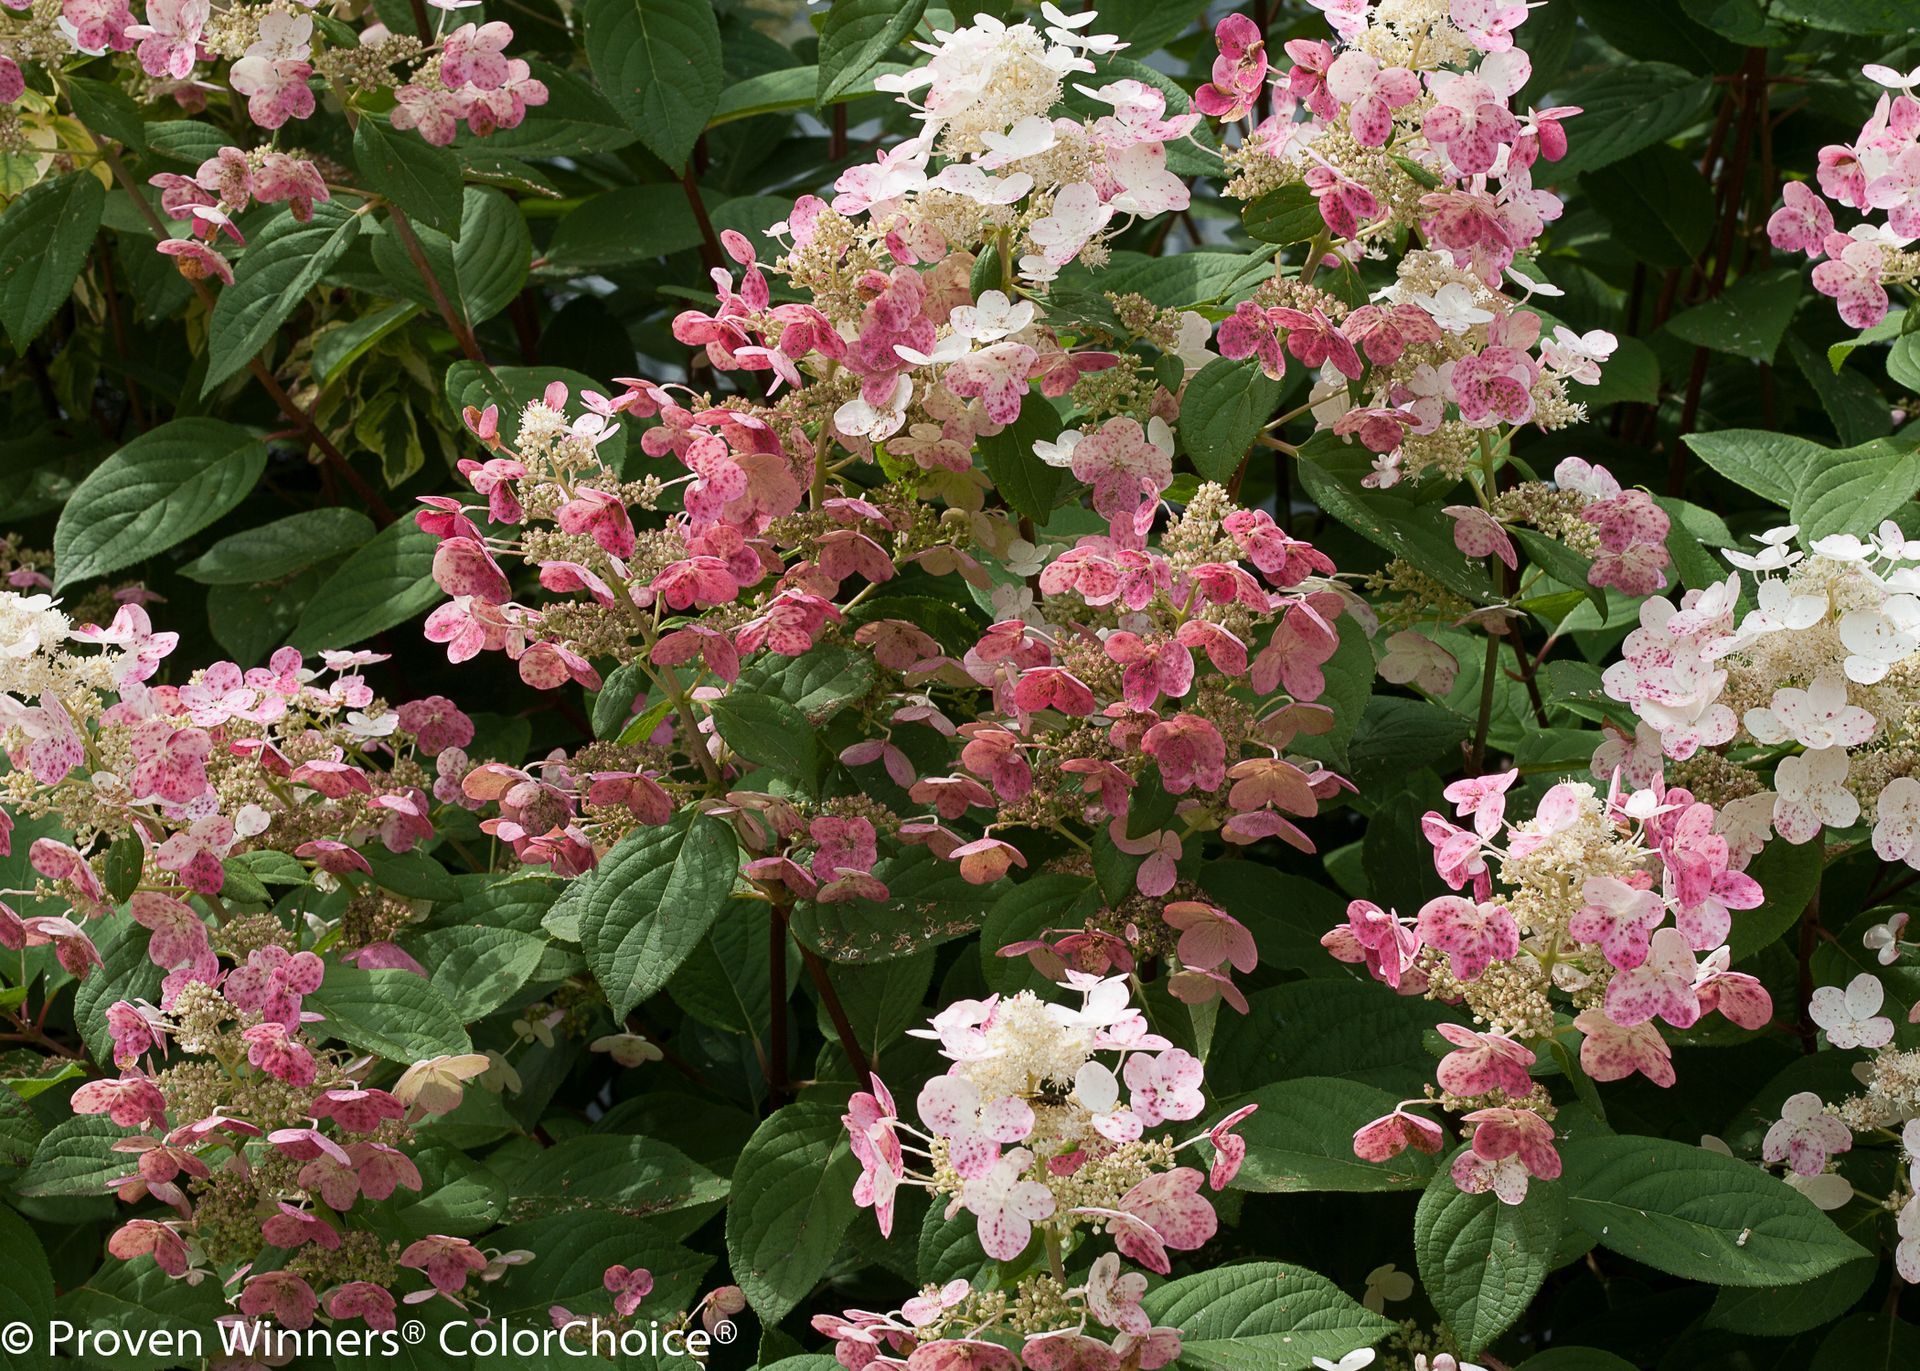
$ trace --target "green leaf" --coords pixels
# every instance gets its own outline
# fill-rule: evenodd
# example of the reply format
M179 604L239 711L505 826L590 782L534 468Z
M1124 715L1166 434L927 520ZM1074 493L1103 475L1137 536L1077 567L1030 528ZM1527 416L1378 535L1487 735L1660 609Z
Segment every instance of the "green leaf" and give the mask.
M1337 450L1321 462L1303 457L1294 465L1303 485L1321 509L1388 552L1441 581L1445 586L1478 605L1490 599L1491 590L1484 565L1469 563L1453 542L1451 522L1433 506L1413 503L1391 491L1364 490L1349 472L1353 458ZM1336 471L1333 458L1344 458Z
M114 1178L126 1174L126 1155L111 1151L113 1143L125 1137L127 1133L105 1117L88 1115L66 1118L46 1133L34 1150L33 1159L14 1187L19 1195L33 1197L102 1195Z
M0 1089L0 1183L9 1182L21 1174L31 1164L37 1148L46 1131L39 1118L16 1091Z
M1608 359L1597 384L1590 386L1571 381L1567 388L1569 397L1592 410L1620 402L1653 404L1658 400L1661 373L1658 359L1652 348L1639 338L1620 337L1614 355Z
M1913 437L1875 440L1858 447L1823 453L1824 462L1803 472L1789 505L1793 522L1800 526L1799 538L1807 544L1833 533L1870 530L1908 504L1920 486L1920 449L1913 448Z
M736 870L736 848L733 830L719 820L687 812L669 826L634 831L614 846L591 876L578 919L585 958L607 995L615 1019L623 1019L632 1008L664 987L731 900Z
M364 970L340 963L329 964L322 986L307 999L307 1007L323 1015L324 1021L313 1026L316 1031L393 1062L409 1064L437 1056L466 1054L472 1050L460 1013L441 991L413 972L395 969Z
M1207 1066L1210 1087L1223 1097L1259 1088L1272 1081L1322 1075L1330 1063L1338 1063L1343 1079L1369 1084L1402 1097L1417 1093L1432 1076L1433 1059L1422 1044L1422 1035L1446 1017L1437 1006L1416 998L1381 996L1376 982L1327 977L1289 983L1250 994L1250 1013L1222 1018Z
M1062 428L1061 417L1053 405L1035 390L1024 395L1018 417L996 434L977 440L987 474L1008 506L1044 526L1054 509L1064 477L1063 469L1047 464L1033 451L1035 442L1057 440Z
M606 1268L617 1263L650 1271L655 1283L646 1308L664 1311L691 1308L713 1259L664 1239L655 1224L625 1215L571 1210L514 1223L488 1236L488 1246L537 1252L538 1259L512 1268L489 1292L487 1302L494 1317L520 1325L545 1321L553 1304L581 1310L607 1308L603 1281ZM540 1364L542 1371L571 1363L568 1357L555 1357Z
M820 1100L803 1100L778 1110L758 1127L739 1156L726 1218L726 1240L731 1269L755 1313L768 1325L778 1322L803 1301L826 1274L857 1211L850 1194L859 1169L845 1140L840 1105Z
M7 1253L7 1260L0 1267L0 1307L9 1321L19 1321L43 1335L53 1312L55 1288L50 1264L40 1239L26 1221L10 1209L0 1205L0 1249ZM52 1365L52 1358L38 1335L31 1346L17 1353L0 1344L0 1371L35 1371Z
M1245 460L1268 420L1273 417L1281 396L1281 384L1266 376L1253 359L1233 360L1215 357L1190 381L1183 402L1178 437L1201 477L1216 482L1229 481Z
M470 324L478 324L500 312L519 294L525 282L532 251L530 234L518 207L507 195L495 189L468 186L463 194L459 234L450 246L458 292L458 304ZM415 232L431 234L437 231L426 229Z
M585 7L585 50L602 94L624 117L646 147L677 173L684 165L717 105L725 82L719 29L710 0L589 0Z
M736 754L748 761L812 785L818 758L817 740L804 715L792 705L769 695L733 693L713 703L712 716L721 738Z
M57 589L131 566L172 547L227 514L249 494L265 468L268 454L265 445L243 429L211 417L176 418L135 438L92 471L67 500L53 536Z
M835 0L827 14L821 34L816 103L823 106L870 78L875 67L911 34L925 8L925 0Z
M1784 433L1762 430L1730 429L1712 433L1691 433L1683 438L1689 448L1719 474L1743 488L1784 509L1792 502L1794 492L1805 473L1822 462L1828 450L1813 442Z
M1907 1371L1920 1362L1920 1327L1881 1313L1857 1314L1825 1336L1807 1371Z
M1757 1286L1789 1284L1819 1276L1863 1255L1865 1251L1801 1194L1773 1176L1733 1157L1662 1138L1589 1135L1570 1139L1561 1146L1570 1218L1600 1244L1662 1272L1714 1285Z
M1879 1263L1868 1257L1844 1264L1819 1277L1778 1287L1721 1288L1703 1321L1708 1326L1738 1333L1768 1336L1792 1336L1838 1319L1864 1295L1876 1276Z
M1803 272L1798 267L1785 267L1743 277L1721 296L1685 311L1668 322L1667 331L1697 346L1771 364L1800 303L1804 282Z
M382 121L362 113L353 134L353 156L368 189L388 199L412 220L451 234L458 234L462 209L462 170L459 158L451 149L432 145L416 134L395 135Z
M463 926L434 929L419 938L420 961L428 968L430 983L446 997L464 1021L473 1022L507 1005L522 988L541 961L548 940L526 932L508 928Z
M1714 224L1714 203L1708 184L1699 174L1696 158L1662 143L1581 177L1581 184L1590 204L1607 222L1617 243L1653 268L1687 267L1704 247Z
M653 259L699 246L704 236L682 186L674 183L624 186L589 197L557 224L546 254L547 267L567 272L622 265Z
M430 573L437 540L406 518L389 525L355 552L326 580L300 617L287 640L306 653L352 645L420 614L443 598Z
M118 142L133 152L144 151L147 141L140 105L119 88L106 82L63 73L62 85L73 107L75 115L93 132Z
M1836 372L1808 345L1797 335L1788 337L1789 351L1796 365L1818 397L1842 444L1855 445L1888 435L1892 428L1892 421L1887 401L1874 384L1858 371L1843 370ZM1890 353L1888 371L1893 374L1893 359L1907 340L1903 338Z
M1903 334L1895 340L1888 354L1886 369L1889 378L1909 392L1920 393L1920 334Z
M1864 345L1895 341L1906 336L1907 310L1903 307L1894 307L1880 322L1861 331L1853 337L1829 345L1827 351L1830 368L1837 374L1855 350Z
M1234 1101L1235 1106L1257 1102L1261 1108L1237 1128L1248 1145L1245 1161L1233 1187L1254 1192L1288 1193L1314 1191L1409 1191L1424 1184L1433 1170L1432 1156L1409 1149L1387 1163L1366 1162L1353 1154L1353 1135L1360 1126L1393 1111L1399 1097L1377 1087L1339 1078L1310 1076L1274 1083Z
M216 1320L227 1311L217 1284L206 1280L195 1286L166 1275L149 1256L125 1262L110 1259L83 1284L63 1292L54 1303L54 1317L76 1326L75 1342L85 1335L91 1344L85 1362L104 1371L160 1371L194 1362L193 1341L176 1335L196 1333L209 1350L217 1349ZM109 1355L99 1352L105 1333L116 1334L122 1351ZM135 1332L147 1332L147 1339L135 1340Z
M771 913L762 901L745 901L713 924L699 947L683 962L668 987L674 1002L700 1021L724 1032L753 1035L756 1042L765 1038L770 1020L768 949ZM789 957L783 998L789 998L803 970L799 959Z
M97 235L106 200L105 188L90 171L74 171L42 181L19 194L0 215L0 318L16 351L22 353L68 297Z
M1460 744L1473 733L1473 721L1437 702L1394 696L1375 696L1365 702L1364 714L1347 747L1349 777L1370 794L1376 786L1388 789L1422 767L1452 759L1457 765Z
M1520 1318L1550 1272L1566 1221L1566 1201L1560 1184L1534 1182L1521 1205L1506 1205L1490 1192L1469 1195L1458 1190L1447 1168L1441 1167L1425 1189L1414 1217L1414 1243L1422 1285L1469 1357L1493 1341Z
M870 690L877 674L871 653L836 643L824 643L793 659L772 653L744 671L736 688L774 694L799 710L809 725L817 729Z
M505 308L518 294L525 282L532 253L530 234L517 205L502 192L485 186L467 186L463 192L459 235L456 239L424 224L410 225L426 265L454 310L469 324L479 324ZM439 304L393 225L373 240L373 258L391 291L438 315Z
M364 355L383 339L407 324L420 312L420 306L411 302L389 305L324 331L314 337L313 362L317 378L323 386L332 383L344 368Z
M617 736L625 727L646 684L644 663L628 662L607 673L594 697L591 718L594 737L604 739Z
M325 507L301 512L222 538L201 556L180 569L182 575L206 585L243 585L277 580L303 570L316 563L355 550L373 538L376 530L371 520L359 510L343 507Z
M1283 245L1309 241L1327 230L1316 199L1305 183L1293 182L1263 193L1247 205L1243 213L1243 224L1247 233L1258 241Z
M351 245L364 219L331 200L314 204L310 221L295 220L291 208L276 213L255 235L236 268L234 284L221 290L210 320L207 368L200 392L205 397L257 355L288 320L307 294Z
M1575 552L1565 544L1529 528L1517 527L1509 531L1529 561L1561 584L1584 593L1604 624L1607 617L1607 604L1604 590L1591 584L1589 580L1592 564L1590 559Z
M1733 962L1741 961L1769 945L1795 926L1820 885L1823 868L1823 853L1820 843L1792 844L1776 836L1754 858L1746 873L1761 884L1765 900L1757 909L1734 911L1728 941Z
M1718 515L1689 502L1657 494L1652 499L1669 515L1670 525L1666 545L1675 570L1684 586L1690 589L1704 589L1711 585L1724 583L1728 568L1709 552L1708 547L1732 547L1733 539Z
M1517 1371L1638 1371L1631 1363L1612 1353L1597 1349L1582 1347L1557 1347L1540 1353L1521 1364Z
M590 1134L567 1139L554 1147L524 1153L521 1166L496 1164L512 1195L513 1216L589 1210L644 1218L722 1201L729 1195L730 1183L666 1143L651 1138L624 1134Z
M1813 28L1836 32L1871 35L1910 33L1915 25L1912 10L1905 0L1775 0L1768 10L1772 18L1806 24Z
M1389 1320L1364 1308L1323 1277L1295 1266L1263 1262L1225 1266L1171 1281L1148 1293L1142 1304L1156 1323L1182 1329L1181 1367L1193 1371L1308 1371L1315 1357L1337 1360L1354 1350L1379 1343L1395 1327Z
M1690 125L1702 112L1713 90L1712 81L1665 62L1641 62L1626 66L1607 65L1556 97L1557 102L1582 107L1580 134L1554 169L1554 179L1562 183L1570 178L1609 165L1668 138Z

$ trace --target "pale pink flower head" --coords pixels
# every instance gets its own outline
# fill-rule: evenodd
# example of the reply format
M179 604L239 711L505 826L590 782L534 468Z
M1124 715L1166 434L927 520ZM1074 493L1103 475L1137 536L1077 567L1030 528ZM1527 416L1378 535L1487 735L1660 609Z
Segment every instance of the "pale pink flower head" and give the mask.
M1476 981L1493 961L1514 957L1519 949L1518 925L1504 904L1490 901L1477 902L1457 896L1441 896L1427 902L1418 914L1418 929L1423 941L1448 953L1451 973L1461 981Z
M1823 254L1825 241L1834 231L1835 225L1831 210L1823 198L1804 182L1787 182L1783 191L1784 204L1768 219L1767 232L1774 247L1786 252L1802 252L1815 260Z
M401 1266L422 1271L434 1287L444 1294L455 1295L463 1289L471 1274L487 1266L487 1258L466 1239L441 1235L432 1235L414 1242L403 1251L399 1260Z
M1026 1149L1016 1149L1004 1155L983 1172L965 1181L958 1202L977 1218L980 1243L988 1256L1004 1261L1018 1257L1029 1244L1033 1223L1050 1217L1055 1211L1055 1200L1045 1184L1023 1178L1033 1159Z
M1232 1112L1209 1129L1207 1136L1215 1151L1208 1173L1208 1187L1215 1192L1223 1190L1234 1179L1244 1162L1247 1150L1247 1142L1233 1130L1258 1109L1258 1104L1249 1104Z
M1661 1087L1670 1087L1676 1079L1668 1046L1655 1025L1649 1023L1626 1028L1616 1024L1599 1008L1588 1008L1574 1019L1574 1027L1584 1034L1580 1050L1581 1067L1596 1081L1606 1082L1624 1079L1638 1072Z
M1643 884L1635 884L1613 876L1587 876L1581 891L1583 904L1568 921L1568 932L1577 939L1598 944L1611 965L1621 969L1637 968L1646 960L1653 931L1665 918L1665 906L1659 895Z
M391 1331L396 1328L395 1309L396 1303L392 1295L379 1285L366 1281L355 1281L341 1286L330 1294L326 1302L327 1313L336 1321L358 1317L371 1329Z
M1491 837L1499 831L1504 817L1506 795L1519 776L1517 768L1501 773L1467 778L1448 785L1443 792L1445 798L1455 804L1457 817L1472 816L1475 833L1484 838Z
M1834 986L1821 986L1813 990L1809 1006L1809 1016L1827 1035L1830 1045L1841 1050L1860 1048L1877 1049L1892 1041L1893 1020L1879 1013L1884 1001L1884 988L1878 977L1869 972L1860 972L1844 989Z
M175 259L180 275L189 280L201 280L212 277L230 286L234 279L231 265L221 253L195 238L169 238L156 245L156 250Z
M1243 924L1215 906L1195 901L1175 901L1164 906L1163 917L1168 925L1180 931L1177 953L1183 965L1196 968L1215 968L1229 962L1242 974L1252 972L1258 963L1257 949L1252 935Z
M289 1272L275 1271L250 1276L236 1303L240 1311L255 1318L272 1317L287 1329L302 1330L311 1326L319 1303L312 1289L305 1280Z
M1695 985L1699 967L1684 935L1674 928L1662 928L1653 933L1646 958L1638 966L1618 971L1609 983L1603 1005L1609 1018L1626 1028L1638 1025L1657 1017L1678 1028L1692 1027L1703 1012Z
M1117 1203L1118 1218L1108 1217L1109 1230L1120 1253L1165 1276L1171 1269L1168 1250L1191 1251L1203 1246L1217 1232L1218 1218L1211 1204L1199 1193L1206 1177L1198 1170L1189 1166L1155 1174L1136 1184Z
M1205 1108L1205 1098L1200 1088L1204 1073L1200 1061L1182 1049L1173 1048L1154 1056L1138 1053L1127 1058L1123 1073L1131 1094L1131 1108L1146 1127L1153 1127L1166 1120L1194 1119Z
M1816 1176L1822 1173L1830 1156L1850 1151L1852 1143L1852 1132L1845 1123L1829 1112L1820 1097L1812 1092L1800 1092L1785 1100L1780 1119L1771 1125L1762 1142L1762 1157L1770 1163L1786 1162L1794 1173L1803 1176Z
M1484 53L1507 52L1514 48L1513 30L1526 20L1529 6L1519 0L1451 0L1450 16L1477 49Z
M185 1276L190 1264L189 1250L180 1235L167 1223L135 1218L122 1226L108 1240L107 1251L120 1260L132 1260L143 1255L150 1255L161 1269L176 1279Z
M185 80L192 71L202 30L209 16L208 0L147 0L147 23L130 25L125 31L127 37L140 39L137 54L142 67L149 76Z
M1022 1141L1032 1133L1035 1120L1031 1107L1020 1097L1011 1095L992 1100L985 1099L979 1087L964 1076L948 1075L931 1078L923 1087L917 1101L917 1111L926 1127L949 1142L949 1159L958 1175L970 1180L987 1175L1000 1163L1002 1145Z
M1456 547L1467 556L1474 558L1498 557L1508 568L1518 568L1517 552L1504 526L1490 514L1476 506L1450 505L1441 510L1454 521L1453 537Z
M1497 1089L1514 1098L1525 1096L1532 1088L1527 1068L1536 1060L1535 1053L1524 1045L1503 1034L1478 1032L1462 1025L1443 1022L1437 1026L1437 1032L1456 1048L1443 1058L1437 1070L1438 1083L1451 1094L1462 1096L1482 1095Z

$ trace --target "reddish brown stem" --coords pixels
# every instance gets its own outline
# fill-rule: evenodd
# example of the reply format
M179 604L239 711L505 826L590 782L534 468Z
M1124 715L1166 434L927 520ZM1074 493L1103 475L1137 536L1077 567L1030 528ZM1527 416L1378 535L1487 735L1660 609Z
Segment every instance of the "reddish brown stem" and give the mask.
M863 1075L878 1068L877 1058L871 1058L862 1051L844 1007L832 985L825 963L802 942L800 949L805 966L834 1026L841 1046L855 1072Z
M470 324L447 295L444 288L426 259L424 250L404 213L395 205L389 204L391 224L433 301L438 312L466 358L491 369Z

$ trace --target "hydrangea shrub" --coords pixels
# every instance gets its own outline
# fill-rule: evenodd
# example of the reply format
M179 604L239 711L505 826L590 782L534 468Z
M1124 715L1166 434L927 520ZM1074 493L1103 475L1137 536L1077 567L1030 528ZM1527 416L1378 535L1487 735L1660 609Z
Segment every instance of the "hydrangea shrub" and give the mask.
M1920 871L1920 385L1920 85L1906 13L1868 0L1654 4L1646 0L994 3L380 0L364 5L31 0L0 17L0 325L7 333L0 601L0 1318L38 1334L9 1364L52 1366L51 1328L197 1330L205 1357L99 1343L77 1355L98 1368L320 1365L357 1335L430 1367L484 1362L475 1334L537 1333L527 1363L859 1371L1472 1371L1911 1366L1920 1355L1920 989L1904 896Z

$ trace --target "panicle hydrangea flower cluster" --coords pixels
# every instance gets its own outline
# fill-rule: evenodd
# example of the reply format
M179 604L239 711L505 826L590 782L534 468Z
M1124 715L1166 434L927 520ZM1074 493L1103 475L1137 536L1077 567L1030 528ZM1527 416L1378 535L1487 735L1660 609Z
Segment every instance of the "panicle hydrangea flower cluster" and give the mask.
M1288 747L1331 726L1324 669L1357 602L1325 556L1209 483L1172 509L1174 422L1205 320L1147 307L1134 335L1085 348L1090 326L1049 299L1052 268L1097 265L1119 220L1184 206L1185 187L1164 171L1165 143L1191 132L1154 87L1126 80L1077 91L1111 113L1077 119L1050 113L1113 42L1048 9L1045 28L983 19L925 45L930 61L891 83L920 115L920 135L843 175L831 203L806 195L772 232L785 247L769 268L744 234L718 236L738 274L716 269L717 309L683 311L673 328L715 370L766 382L764 401L623 377L614 396L553 386L512 417L491 408L465 416L487 457L460 463L476 498L428 497L416 521L440 540L433 575L448 597L426 626L454 662L501 650L532 686L603 685L595 660L620 666L604 684L638 696L622 736L529 769L481 768L462 783L468 800L499 807L483 824L527 862L575 875L635 828L664 824L689 802L733 823L750 855L744 873L772 903L885 898L884 863L918 845L980 885L1028 865L1017 831L1035 831L1084 855L1103 842L1138 860L1140 908L1024 946L1045 969L1099 972L1179 948L1178 995L1240 1001L1227 968L1252 969L1252 942L1231 918L1177 891L1179 864L1199 834L1312 847L1298 826L1346 782ZM732 691L815 649L856 654L875 669L860 702L866 736L837 757L873 795L771 796L732 787L745 766L714 721ZM1078 536L1050 543L1017 511L990 505L974 446L1053 398L1080 418L1035 450L1083 485ZM886 583L905 576L944 578L993 621L984 632L888 599ZM631 420L645 457L672 461L675 476L613 469L600 454ZM1107 346L1143 338L1180 363L1177 378ZM1171 817L1135 823L1134 799L1171 799ZM1063 206L1082 200L1100 209L1069 235ZM539 594L515 590L514 562L533 569Z
M1669 757L1723 791L1721 827L1735 847L1751 854L1774 834L1795 845L1868 821L1874 850L1883 860L1920 867L1920 638L1920 550L1889 521L1867 539L1843 533L1815 539L1805 551L1796 545L1797 526L1784 526L1757 536L1759 550L1724 554L1736 569L1723 584L1688 592L1678 601L1648 599L1618 661L1602 677L1608 696L1631 707L1639 722L1632 743L1619 736L1603 746L1639 785ZM1752 577L1750 608L1741 614L1743 571ZM1714 764L1734 750L1745 760L1739 769ZM1771 789L1760 776L1771 762Z
M1455 816L1429 811L1422 824L1439 876L1458 893L1430 899L1412 919L1360 899L1350 904L1347 921L1322 936L1328 951L1398 991L1465 1007L1479 1027L1444 1022L1438 1030L1453 1048L1437 1067L1437 1088L1357 1130L1354 1151L1366 1160L1385 1160L1410 1147L1437 1154L1446 1141L1442 1125L1411 1110L1430 1105L1461 1114L1472 1142L1454 1161L1453 1178L1464 1192L1492 1191L1509 1205L1523 1201L1530 1179L1559 1176L1551 1094L1528 1073L1547 1043L1577 1034L1580 1066L1603 1083L1639 1074L1665 1088L1676 1080L1661 1024L1684 1031L1714 1011L1743 1028L1762 1028L1772 1016L1771 998L1756 978L1730 969L1731 911L1757 908L1764 891L1743 869L1749 857L1716 831L1716 811L1684 789L1660 784L1625 793L1617 782L1604 796L1584 782L1563 782L1545 792L1532 818L1515 824L1506 818L1507 795L1519 775L1513 771L1454 782L1445 791Z
M469 0L431 0L433 21L422 8L418 35L396 35L372 14L356 32L333 20L318 24L309 4L210 4L208 0L149 0L139 17L127 0L59 0L55 5L20 2L0 20L0 105L16 105L27 95L24 66L60 73L75 58L121 55L133 88L195 114L228 89L254 126L269 133L315 116L323 92L338 99L392 91L391 126L445 147L464 125L476 137L520 125L529 107L546 104L549 92L524 59L506 55L514 30L505 22L449 24ZM225 146L189 177L168 172L153 178L169 216L190 223L190 235L157 245L190 278L214 277L231 285L232 268L216 245L222 233L235 244L245 241L232 219L253 202L292 202L297 219L311 218L311 204L329 198L328 187L314 161L264 145L251 150Z
M1842 321L1861 330L1880 324L1890 309L1888 286L1911 288L1920 277L1920 255L1910 247L1920 236L1920 100L1914 96L1912 76L1880 64L1866 64L1861 73L1882 92L1854 143L1826 145L1818 151L1817 188L1801 180L1785 184L1782 203L1766 223L1771 244L1787 253L1804 253L1815 265L1810 276L1818 292L1833 299ZM1856 211L1862 221L1844 231L1836 228L1835 206Z
M1387 487L1431 469L1458 478L1479 459L1484 438L1523 426L1561 428L1584 414L1565 387L1596 382L1617 341L1606 332L1545 331L1532 297L1560 293L1513 267L1563 207L1556 196L1534 186L1535 171L1565 155L1571 106L1517 113L1510 106L1532 71L1513 35L1528 10L1476 0L1388 0L1328 10L1338 42L1299 38L1284 44L1285 70L1272 63L1257 26L1242 14L1219 23L1213 80L1197 94L1195 107L1242 130L1228 154L1229 195L1246 200L1311 196L1323 227L1299 279L1273 278L1218 327L1219 352L1229 358L1255 357L1269 377L1283 375L1288 357L1319 372L1311 409L1319 426L1376 454L1369 486ZM1387 256L1388 245L1411 228L1426 246L1397 260L1394 280L1357 309L1311 284L1316 269Z
M319 1317L393 1329L396 1293L418 1271L426 1283L404 1298L461 1297L472 1279L495 1279L512 1259L451 1236L391 1243L336 1217L424 1185L412 1153L414 1125L457 1106L464 1085L495 1065L486 1054L427 1058L375 1086L376 1063L315 1036L323 1016L310 1000L341 966L425 974L394 939L413 917L412 906L378 887L366 851L405 855L435 835L432 767L459 777L474 724L442 696L389 706L358 672L378 654L328 651L315 669L287 647L253 670L219 661L177 686L152 683L178 636L156 630L140 602L123 602L107 627L74 623L49 595L4 591L0 599L0 735L11 769L0 782L0 854L10 853L17 821L35 826L27 857L38 883L6 899L68 913L22 913L0 900L0 945L36 957L46 948L64 974L83 981L103 965L92 931L121 919L138 928L160 989L155 999L115 1000L102 1014L118 1076L89 1080L72 1094L72 1108L127 1131L114 1145L128 1169L111 1187L126 1203L158 1202L164 1217L133 1217L112 1235L108 1251L123 1261L150 1254L167 1274L189 1281L274 1259L234 1285L236 1316L303 1330ZM247 913L222 901L238 868L293 887L279 912Z
M963 1365L1028 1366L1135 1364L1157 1368L1179 1355L1178 1330L1155 1327L1140 1305L1147 1278L1123 1270L1122 1256L1163 1275L1171 1270L1170 1252L1196 1250L1214 1235L1218 1220L1202 1189L1221 1190L1239 1170L1247 1145L1231 1130L1257 1107L1248 1105L1182 1142L1164 1127L1197 1119L1206 1109L1201 1061L1155 1033L1131 1002L1127 977L1104 978L1069 971L1063 986L1080 997L1078 1006L1047 1002L1029 991L952 1004L914 1034L938 1042L951 1067L923 1085L915 1105L921 1128L905 1121L880 1078L853 1097L843 1121L862 1171L853 1193L858 1205L872 1208L883 1235L891 1232L898 1187L909 1184L948 1197L947 1218L971 1214L984 1252L1000 1262L1018 1259L1038 1238L1047 1253L1047 1268L1023 1280L1014 1293L975 1291L963 1280L927 1290L896 1313L818 1316L814 1327L835 1339L843 1366ZM1102 1232L1114 1246L1090 1262L1084 1284L1069 1285L1066 1261ZM1213 1154L1207 1170L1179 1163L1179 1153L1205 1142ZM990 1330L1025 1338L1020 1355L980 1336ZM1089 1322L1111 1330L1104 1340L1088 1332Z

